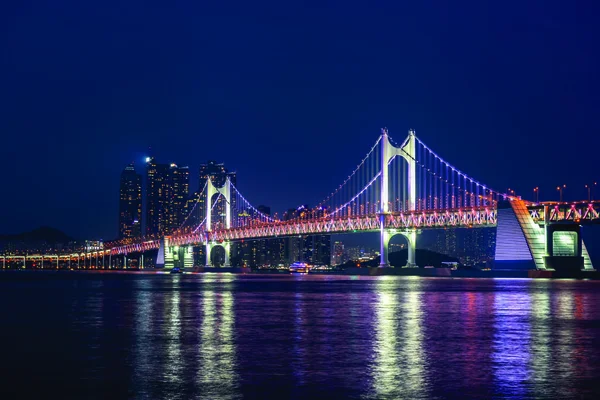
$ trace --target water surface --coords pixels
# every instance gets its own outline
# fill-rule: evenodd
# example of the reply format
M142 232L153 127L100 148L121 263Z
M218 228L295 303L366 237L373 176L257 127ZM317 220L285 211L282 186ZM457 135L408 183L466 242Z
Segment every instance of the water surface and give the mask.
M600 282L565 280L415 278L386 276L380 277L203 274L185 275L90 273L18 273L0 273L0 355L0 393L5 398L138 398L142 399L339 398L383 399L390 398L600 398Z

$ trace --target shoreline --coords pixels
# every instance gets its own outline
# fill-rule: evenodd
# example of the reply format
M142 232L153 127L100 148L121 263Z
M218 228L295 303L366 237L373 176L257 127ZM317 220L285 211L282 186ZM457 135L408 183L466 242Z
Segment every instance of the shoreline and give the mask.
M454 270L447 268L385 268L369 267L367 268L353 268L337 271L314 271L304 275L366 276L392 276L415 277L492 279L497 278L552 279L600 280L600 271L554 271L532 270ZM161 269L125 270L77 270L55 269L34 270L30 269L23 270L11 269L5 269L0 272L27 274L40 273L62 274L66 273L101 274L146 274L179 275ZM233 268L200 267L187 269L181 273L187 275L220 273L229 274L264 275L296 275L287 271L267 270L252 270L248 268Z

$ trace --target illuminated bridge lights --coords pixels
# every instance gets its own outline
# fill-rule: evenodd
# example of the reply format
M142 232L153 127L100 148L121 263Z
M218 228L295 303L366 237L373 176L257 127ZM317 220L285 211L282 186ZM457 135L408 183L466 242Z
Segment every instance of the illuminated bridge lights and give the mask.
M381 266L386 266L386 235L392 231L413 234L416 230L429 229L494 227L498 224L498 201L521 201L519 197L495 191L452 166L423 143L412 130L401 145L394 144L385 128L375 144L351 174L313 210L302 206L289 212L283 221L272 217L252 205L228 179L219 188L208 178L193 207L181 226L169 235L162 237L158 235L106 244L110 255L115 255L159 249L162 245L169 246L208 245L238 240L295 236L379 231L381 235ZM524 202L534 222L543 224L546 217L550 222L569 221L573 223L600 222L600 206L600 202L550 203ZM203 202L203 214L190 219L199 202ZM415 266L413 251L409 256L408 264ZM414 251L416 238L409 242Z
M555 202L545 203L539 203L528 206L529 211L532 218L536 223L545 223L544 207L548 207L548 222L557 222L568 221L576 223L600 223L600 202L591 202L562 203Z
M336 218L326 217L311 220L281 221L254 223L247 226L225 229L217 229L210 232L203 231L197 233L166 236L169 245L177 246L192 245L200 245L208 242L219 242L259 238L280 237L301 235L364 232L380 230L380 214L371 214ZM385 215L385 228L392 230L404 230L411 229L461 227L495 227L497 215L496 210L485 207L477 208L449 210L445 212L431 211L415 213L392 212ZM160 239L141 243L114 247L109 251L114 255L151 250L160 248Z

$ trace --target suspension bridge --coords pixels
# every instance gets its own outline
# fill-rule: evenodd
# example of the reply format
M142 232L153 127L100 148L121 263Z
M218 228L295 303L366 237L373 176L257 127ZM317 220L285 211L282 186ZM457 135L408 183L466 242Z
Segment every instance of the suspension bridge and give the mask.
M249 202L228 178L218 187L209 176L181 226L168 235L130 238L105 244L104 249L65 255L1 255L3 264L21 260L24 268L27 262L48 262L90 265L112 265L115 258L122 257L126 266L129 254L137 254L142 266L144 253L159 250L155 265L171 268L177 263L189 268L193 266L193 246L205 246L205 266L212 266L211 253L217 247L225 248L224 266L230 266L231 242L255 239L283 238L295 236L378 232L380 247L380 268L388 267L388 246L392 237L402 234L408 243L407 267L417 267L415 255L419 233L428 229L496 228L496 246L494 254L494 268L544 270L571 268L593 270L591 260L581 237L581 225L600 223L600 202L589 201L573 202L529 202L513 195L496 191L451 165L420 140L412 129L402 143L391 139L384 128L382 133L366 155L344 181L312 209L302 207L280 218L264 214Z
M206 266L211 266L211 251L220 245L225 251L225 266L229 266L231 242L249 239L263 239L304 235L331 234L349 234L361 232L378 232L380 241L380 267L388 267L388 244L394 235L404 235L408 244L408 259L406 267L416 267L415 252L418 235L422 230L491 227L497 229L495 263L500 269L504 264L532 269L547 269L560 268L564 265L574 265L582 269L593 269L589 256L581 238L581 224L600 222L600 202L559 203L527 202L515 196L496 191L451 165L420 140L412 129L402 143L395 143L384 128L375 144L348 177L313 209L299 209L296 213L280 218L266 215L253 206L228 179L218 188L209 177L199 194L196 203L179 229L163 237L129 239L118 242L108 243L103 255L116 256L159 249L156 265L173 266L176 259L183 260L183 265L190 268L193 264L193 246L205 246Z

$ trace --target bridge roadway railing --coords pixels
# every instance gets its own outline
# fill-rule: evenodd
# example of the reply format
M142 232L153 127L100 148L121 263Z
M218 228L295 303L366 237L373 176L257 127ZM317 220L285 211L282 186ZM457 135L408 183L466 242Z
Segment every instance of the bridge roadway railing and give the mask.
M583 224L600 224L600 201L581 201L579 202L547 202L527 205L534 222L540 224L544 224L547 218L549 223L565 223L569 222ZM547 215L546 213L547 206Z
M226 230L217 230L210 233L211 240L220 241L300 235L344 233L375 231L380 229L379 213L370 215L344 216L335 218L325 217L319 219L309 220L279 221L272 223L255 226L243 227ZM411 213L394 212L386 214L385 227L392 229L423 229L457 227L491 227L496 225L496 209L487 207L478 207L478 208L415 212Z
M200 230L195 233L182 234L167 236L169 245L181 246L188 245L200 245L210 241L220 242L235 240L268 238L304 235L346 233L376 231L380 229L380 214L373 213L369 215L341 216L335 218L327 217L303 220L277 221L227 229L218 229L208 232ZM420 229L484 227L495 227L497 220L497 212L495 208L482 206L464 209L430 210L409 213L393 212L386 214L385 223L385 228L403 230ZM134 243L111 248L110 253L114 255L145 251L159 248L161 240L156 239L139 243Z
M154 240L149 240L138 243L134 243L118 246L113 247L107 250L111 255L118 255L139 252L143 252L160 248L161 239L152 239Z

